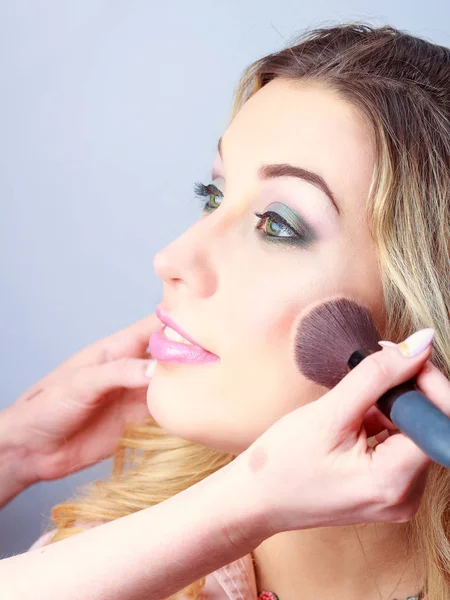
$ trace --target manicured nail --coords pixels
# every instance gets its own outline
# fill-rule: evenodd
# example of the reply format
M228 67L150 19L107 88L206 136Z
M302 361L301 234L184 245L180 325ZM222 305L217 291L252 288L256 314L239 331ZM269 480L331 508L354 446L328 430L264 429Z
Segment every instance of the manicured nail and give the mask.
M151 378L155 369L157 360L153 359L152 358L149 363L147 367L146 366L145 375L150 378Z
M434 329L430 328L426 328L417 331L403 341L398 344L394 344L388 341L380 341L378 345L387 346L396 346L404 356L411 358L416 356L422 353L432 341L435 333Z

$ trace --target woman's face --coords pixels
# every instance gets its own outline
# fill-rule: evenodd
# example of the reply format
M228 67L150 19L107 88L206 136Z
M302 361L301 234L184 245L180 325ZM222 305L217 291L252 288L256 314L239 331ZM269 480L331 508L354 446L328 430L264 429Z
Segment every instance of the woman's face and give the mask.
M370 131L349 104L324 87L278 78L266 85L246 102L222 136L221 153L214 161L212 179L214 195L205 198L206 210L190 229L156 254L153 267L163 282L163 296L160 306L183 330L221 360L202 364L186 364L158 361L146 396L149 411L162 428L183 438L219 450L239 454L281 416L329 391L309 381L297 369L294 356L294 339L303 313L312 304L339 293L369 306L380 332L384 327L381 279L375 251L365 220L365 207L372 173L374 156ZM283 163L317 174L308 181L270 166L261 172L262 166ZM334 197L337 208L318 182L321 177ZM276 214L262 218L254 215L269 211ZM278 214L287 224L277 221Z

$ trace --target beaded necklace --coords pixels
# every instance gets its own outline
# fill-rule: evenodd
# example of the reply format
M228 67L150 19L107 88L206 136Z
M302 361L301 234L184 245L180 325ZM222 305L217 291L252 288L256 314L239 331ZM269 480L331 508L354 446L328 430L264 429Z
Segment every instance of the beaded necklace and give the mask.
M258 595L258 600L279 600L278 596L274 593L269 591L263 591ZM417 596L409 597L405 600L421 600L424 598L423 594L423 590Z

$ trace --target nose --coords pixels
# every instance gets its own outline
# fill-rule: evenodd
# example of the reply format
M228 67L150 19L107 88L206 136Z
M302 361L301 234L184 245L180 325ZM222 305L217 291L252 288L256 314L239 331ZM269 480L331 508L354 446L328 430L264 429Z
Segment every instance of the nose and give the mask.
M156 274L167 284L171 286L187 286L192 293L201 297L206 297L214 293L217 286L217 272L213 263L214 237L212 233L212 214L199 220L183 234L156 253L153 260L153 266Z

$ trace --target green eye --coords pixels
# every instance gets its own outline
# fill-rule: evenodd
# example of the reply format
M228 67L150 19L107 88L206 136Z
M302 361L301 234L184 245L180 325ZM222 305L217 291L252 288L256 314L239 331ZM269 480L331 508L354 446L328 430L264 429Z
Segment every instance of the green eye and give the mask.
M270 237L277 237L294 238L297 234L278 214L272 211L269 211L263 214L256 212L254 214L261 219L261 220L257 228L268 233ZM286 232L289 232L294 235L285 235Z
M217 208L222 203L217 201L220 196L215 194L210 194L208 202L206 203L206 207L211 208Z
M276 243L284 245L289 245L306 246L313 241L313 235L304 226L301 233L296 231L286 220L274 211L268 211L263 214L256 212L254 213L260 220L256 228L261 234L264 240L270 243Z
M220 206L221 202L218 202L218 198L223 198L223 193L213 184L205 185L201 182L196 182L194 185L194 194L200 198L201 202L202 209L207 212L215 209ZM205 202L205 197L207 199Z
M256 229L265 242L304 247L308 246L315 241L315 234L308 224L295 213L283 204L276 202L270 205L276 207L287 217L285 218L273 210L269 210L263 214L257 212L253 213L260 219ZM213 184L206 185L201 182L194 183L194 194L199 197L201 201L202 210L207 213L212 212L219 207L223 200L224 194ZM288 221L293 221L296 225L291 225Z

